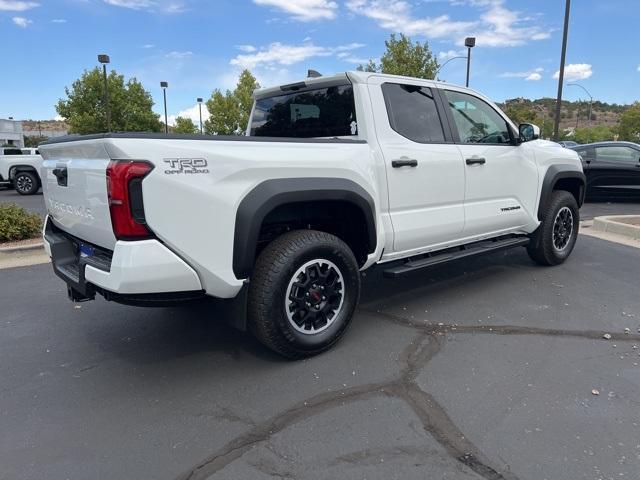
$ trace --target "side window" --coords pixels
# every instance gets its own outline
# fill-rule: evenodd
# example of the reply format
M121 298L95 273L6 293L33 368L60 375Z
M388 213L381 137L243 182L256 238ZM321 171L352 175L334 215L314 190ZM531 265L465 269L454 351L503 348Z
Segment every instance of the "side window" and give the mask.
M460 137L460 142L465 143L506 144L511 143L511 136L509 128L506 121L488 104L482 100L474 96L458 92L445 90L445 95Z
M417 143L445 142L443 129L431 88L391 83L384 83L382 88L391 128L401 135Z
M595 152L596 160L599 161L615 163L634 164L638 162L639 152L629 147L623 146L604 146L602 147L596 147Z

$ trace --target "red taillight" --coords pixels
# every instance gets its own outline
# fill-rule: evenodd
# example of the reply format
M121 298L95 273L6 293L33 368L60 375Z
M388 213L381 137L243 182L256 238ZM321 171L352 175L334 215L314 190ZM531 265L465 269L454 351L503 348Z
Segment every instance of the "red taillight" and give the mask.
M142 179L153 169L153 165L145 161L121 160L110 160L106 172L108 197L112 227L116 238L124 240L146 238L152 235L147 228L142 201L142 192L141 187Z

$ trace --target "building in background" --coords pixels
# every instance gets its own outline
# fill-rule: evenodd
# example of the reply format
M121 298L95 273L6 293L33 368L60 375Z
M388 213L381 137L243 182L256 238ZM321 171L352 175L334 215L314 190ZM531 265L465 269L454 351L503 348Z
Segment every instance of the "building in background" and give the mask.
M61 120L23 120L22 122L24 135L31 137L41 137L52 138L67 135L69 127L68 127L67 123Z
M24 136L22 122L11 119L0 119L0 146L7 145L19 147L24 147Z

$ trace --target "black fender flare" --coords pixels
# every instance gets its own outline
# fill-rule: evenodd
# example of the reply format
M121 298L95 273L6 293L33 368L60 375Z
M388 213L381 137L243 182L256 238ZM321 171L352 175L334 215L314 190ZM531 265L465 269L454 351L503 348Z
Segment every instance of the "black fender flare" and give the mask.
M13 181L17 173L26 171L35 173L37 177L39 182L41 182L40 176L38 170L34 167L30 165L15 165L10 167L9 172L9 181Z
M547 171L543 180L542 184L537 216L541 221L541 212L546 211L546 207L550 201L551 195L558 181L569 178L578 180L580 184L579 194L577 200L578 206L581 207L584 201L586 190L586 178L583 172L575 169L575 165L559 164L550 166Z
M290 203L295 203L319 200L324 201L328 200L345 201L352 203L362 211L367 225L367 230L369 253L374 252L377 244L377 237L375 209L375 204L369 193L356 183L347 179L317 177L319 178L284 178L267 180L254 187L241 201L237 210L235 224L233 256L233 271L238 279L248 278L253 268L258 239L263 220L276 207Z

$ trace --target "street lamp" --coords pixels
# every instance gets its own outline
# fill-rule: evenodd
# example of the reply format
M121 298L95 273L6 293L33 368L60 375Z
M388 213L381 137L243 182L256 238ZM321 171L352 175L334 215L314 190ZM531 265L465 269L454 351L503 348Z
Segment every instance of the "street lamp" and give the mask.
M200 129L200 133L203 134L202 114L202 106L203 98L199 97L198 96L197 100L199 108L199 115Z
M553 138L557 142L559 138L559 128L561 112L561 106L564 77L566 54L568 34L570 11L570 0L566 0L565 11L561 57L558 81L558 90L555 109L555 113Z
M580 84L576 83L568 83L565 85L570 86L575 86L579 87L589 96L590 100L589 105L588 122L588 126L591 127L592 110L592 106L593 98L589 92L585 87Z
M98 61L102 64L103 68L104 89L104 93L103 98L105 107L106 115L107 131L110 132L111 130L111 121L110 104L109 95L107 74L106 65L110 63L110 59L108 55L104 54L98 54Z
M542 139L544 134L545 121L546 113L546 109L542 106L534 103L533 106L539 110L542 114L541 136Z
M467 62L466 85L466 87L469 87L470 68L471 54L471 49L475 46L476 42L476 38L474 37L467 37L465 40L465 45L468 49Z
M168 133L168 124L167 107L166 90L168 87L168 82L164 81L160 81L160 85L163 90L164 105L165 121L165 133Z
M440 66L435 73L434 77L435 77L436 80L438 80L438 77L437 76L443 67L451 61L457 59L465 59L468 57L464 56L456 56L449 59Z

